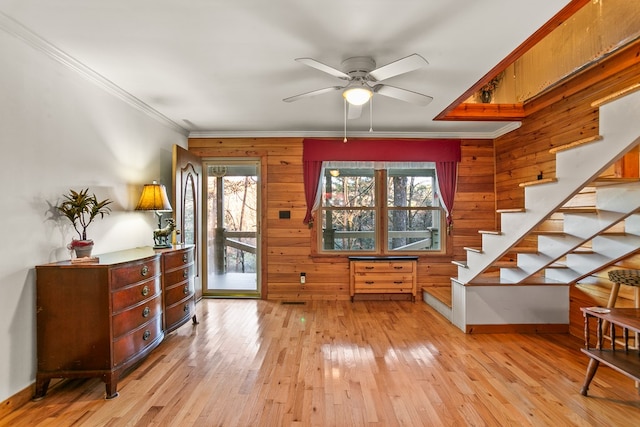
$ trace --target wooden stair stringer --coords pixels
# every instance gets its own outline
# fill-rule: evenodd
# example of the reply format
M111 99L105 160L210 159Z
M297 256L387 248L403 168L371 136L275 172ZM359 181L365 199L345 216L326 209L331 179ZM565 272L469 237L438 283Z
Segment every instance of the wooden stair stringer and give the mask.
M623 241L627 240L635 244L634 232L640 235L640 227L632 225L627 232L617 235L607 232L611 227L630 218L640 216L633 213L640 208L640 186L636 186L635 191L637 195L623 198L627 201L626 207L616 206L617 210L624 208L625 212L616 212L599 209L597 215L589 211L573 212L565 221L566 232L560 233L541 233L538 238L538 250L535 254L519 253L516 266L508 266L500 269L501 275L507 282L519 283L536 274L543 274L556 280L566 280L559 277L567 278L570 283L575 281L573 275L567 272L567 274L558 273L558 261L567 256L592 258L589 263L592 268L588 271L596 271L611 264L610 260L628 256L630 247L623 243L608 251L594 252L587 254L570 254L587 242L608 237ZM604 255L610 258L602 259L597 255ZM563 267L570 269L569 263Z
M594 253L571 253L566 255L566 263L567 269L561 270L549 270L545 271L545 276L551 279L567 283L574 283L622 260L640 252L640 236L635 234L608 236L604 233L595 237L592 242L594 249Z
M467 252L467 261L465 266L459 266L457 280L462 283L468 283L488 269L492 263L498 260L547 218L552 213L558 210L585 186L593 181L611 165L640 142L640 122L636 119L640 114L640 92L635 92L610 104L603 106L600 115L600 133L603 137L603 141L578 145L573 148L556 153L556 180L544 184L525 187L525 212L503 212L501 216L517 215L519 220L505 220L500 234L482 234L482 252Z

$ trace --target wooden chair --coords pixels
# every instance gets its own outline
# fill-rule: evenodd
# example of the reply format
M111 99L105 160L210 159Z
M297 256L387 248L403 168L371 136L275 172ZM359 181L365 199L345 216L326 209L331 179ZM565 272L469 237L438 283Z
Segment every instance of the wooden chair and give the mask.
M607 308L611 308L615 307L619 291L621 285L634 286L634 308L640 308L640 270L628 270L611 270L608 274L609 278L613 283L607 306ZM604 337L610 340L610 336L606 332L609 326L608 322L604 321L602 327ZM637 333L634 338L634 348L637 348L639 338Z
M615 307L615 305L621 285L635 286L634 292L635 308L640 308L640 270L613 270L608 273L609 278L613 283L607 306L607 308Z

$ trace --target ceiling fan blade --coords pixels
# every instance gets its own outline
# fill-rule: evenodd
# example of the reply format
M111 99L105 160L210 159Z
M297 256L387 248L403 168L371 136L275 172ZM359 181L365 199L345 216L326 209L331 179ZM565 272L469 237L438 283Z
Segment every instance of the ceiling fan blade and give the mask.
M329 74L335 77L342 79L350 80L351 77L347 74L339 70L328 65L322 63L311 58L297 58L294 60L310 67L315 68L319 70Z
M421 106L425 106L429 104L433 99L433 97L425 95L415 92L387 85L379 84L374 87L374 92L381 95L397 99L403 101Z
M343 88L339 86L332 86L334 87L329 87L312 91L310 92L304 93L283 99L284 102L293 102L303 98L307 98L338 90Z
M428 65L428 62L421 56L417 54L413 54L373 70L367 73L377 81L381 81L395 76L413 71Z
M362 105L354 105L347 103L347 109L348 107L347 114L347 118L350 119L356 119L360 117L362 112Z

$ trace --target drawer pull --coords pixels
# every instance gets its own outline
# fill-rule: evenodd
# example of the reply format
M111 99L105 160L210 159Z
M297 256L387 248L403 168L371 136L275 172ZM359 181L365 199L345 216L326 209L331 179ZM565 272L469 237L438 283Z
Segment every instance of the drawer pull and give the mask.
M188 304L185 304L184 308L183 306L183 311L185 312L189 312L189 308Z
M399 270L403 269L403 266L394 266L394 269Z
M141 293L143 296L147 296L148 295L150 290L149 291L149 287L145 285L145 286L142 288Z
M187 285L185 285L183 289L183 293L186 295L190 294L189 293L189 286Z
M373 281L365 281L365 283L370 285L376 283Z
M149 271L149 267L145 265L144 265L141 270L141 274L142 276L146 276L147 275Z
M184 263L187 263L188 261L188 254L184 253L186 254L183 254L183 258L182 259Z
M148 330L144 330L146 331L144 332L142 337L144 341L146 341L150 338L151 334L152 333Z
M404 282L402 281L394 281L394 284L401 284Z
M185 269L183 272L183 278L185 278L185 279L189 277L189 273L188 270Z
M365 269L370 270L372 270L376 267L370 266L365 266Z
M150 311L151 311L149 307L145 307L143 310L142 315L145 319L146 318L150 315Z

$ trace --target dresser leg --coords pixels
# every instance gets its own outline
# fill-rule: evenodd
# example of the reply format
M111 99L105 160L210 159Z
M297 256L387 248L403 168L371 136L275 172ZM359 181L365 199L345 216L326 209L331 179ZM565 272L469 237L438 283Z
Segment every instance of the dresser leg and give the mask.
M587 396L588 386L589 388L590 383L594 377L600 362L595 359L590 359L587 369L587 372L585 378L584 384L581 390L581 394L584 396Z
M192 321L193 325L196 325L200 323L197 321L197 316L195 313L192 318Z
M39 377L37 376L34 396L32 398L33 401L37 401L43 399L48 389L49 384L51 379L49 378L45 378Z
M105 383L106 397L107 400L113 399L119 396L119 394L117 391L117 377L115 373L107 374L103 379Z

